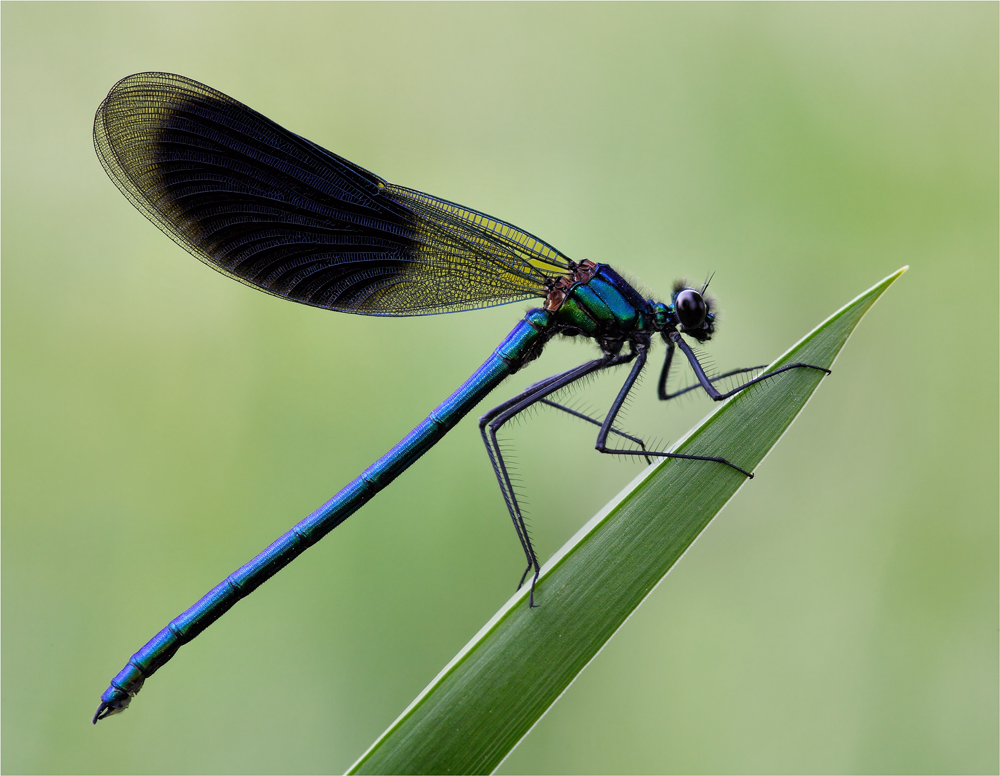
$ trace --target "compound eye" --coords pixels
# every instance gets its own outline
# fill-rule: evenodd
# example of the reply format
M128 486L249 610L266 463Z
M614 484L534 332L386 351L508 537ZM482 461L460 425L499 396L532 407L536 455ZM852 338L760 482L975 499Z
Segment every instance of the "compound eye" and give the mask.
M678 294L675 300L675 309L679 320L683 327L690 330L701 328L705 321L707 311L707 307L703 298L700 293L692 289L685 289Z

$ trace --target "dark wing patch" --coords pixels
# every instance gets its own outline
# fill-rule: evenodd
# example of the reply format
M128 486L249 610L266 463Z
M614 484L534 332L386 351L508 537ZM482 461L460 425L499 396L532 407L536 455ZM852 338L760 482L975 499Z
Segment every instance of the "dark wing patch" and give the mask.
M95 147L106 172L135 207L185 249L220 272L268 293L318 307L370 315L415 315L491 306L545 295L545 279L566 273L570 260L547 244L509 224L449 202L397 186L295 134L220 92L188 79L168 74L143 72L116 83L96 113L94 132Z

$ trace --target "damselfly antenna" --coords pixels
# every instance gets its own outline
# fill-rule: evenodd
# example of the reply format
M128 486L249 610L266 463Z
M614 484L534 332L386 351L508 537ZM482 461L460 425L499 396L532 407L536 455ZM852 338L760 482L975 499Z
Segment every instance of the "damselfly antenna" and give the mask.
M714 277L715 272L711 272L707 278L700 292L703 296L704 295L711 281Z

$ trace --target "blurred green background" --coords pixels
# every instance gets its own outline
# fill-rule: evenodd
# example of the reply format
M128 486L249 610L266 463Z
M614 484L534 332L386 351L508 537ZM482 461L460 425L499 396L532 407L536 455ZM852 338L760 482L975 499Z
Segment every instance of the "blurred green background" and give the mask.
M93 112L115 80L139 70L169 70L203 81L388 179L489 212L539 235L572 257L612 263L662 296L679 275L701 280L709 271L725 317L710 350L719 368L768 362L841 304L905 263L912 267L869 314L798 423L670 576L503 765L502 772L998 772L998 4L780 5L4 4L2 8L3 276L2 768L3 772L338 772L347 768L514 590L522 556L472 420L467 421L364 510L214 626L151 680L126 714L91 727L99 695L130 654L180 611L355 476L466 378L516 322L525 305L430 318L374 319L327 313L264 296L214 273L175 246L128 204L103 173L91 146ZM537 545L546 558L641 469L594 453L592 428L546 411L510 430ZM627 428L667 444L712 408L702 396L673 409L655 402L655 378L648 375L627 417ZM588 346L559 341L494 398L590 356ZM578 402L598 409L617 387L618 375L578 393Z

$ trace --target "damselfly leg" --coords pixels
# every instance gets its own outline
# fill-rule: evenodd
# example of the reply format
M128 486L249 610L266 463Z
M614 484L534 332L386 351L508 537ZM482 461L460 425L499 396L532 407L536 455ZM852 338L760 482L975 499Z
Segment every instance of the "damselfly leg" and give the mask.
M832 370L814 365L799 362L785 365L763 375L757 376L737 387L724 393L717 390L708 377L694 353L678 332L671 332L667 335L670 343L676 344L686 356L702 388L715 401L720 401L742 392L747 388L787 371L799 368L806 368L821 371L829 375ZM670 356L670 351L668 347L668 359Z
M530 540L507 467L500 448L497 432L506 422L565 387L597 371L631 361L636 356L635 351L624 354L608 355L539 382L486 413L479 421L480 431L506 504L526 557L527 567L518 584L520 589L530 572L534 571L528 605L534 607L533 599L534 586L540 572L540 565Z
M675 347L673 343L667 340L667 347L665 359L660 375L658 385L658 396L660 400L666 401L688 393L702 387L698 382L672 393L667 390L667 383L672 363ZM758 366L736 369L716 376L709 379L714 383L736 375L759 371L766 368L766 364Z
M541 381L496 407L480 418L480 431L507 507L527 560L527 567L518 584L523 585L529 573L534 571L529 596L529 606L534 606L534 588L540 573L540 566L529 535L497 437L499 429L510 420L539 402L600 427L595 447L601 453L617 455L642 456L649 462L652 457L713 462L723 464L752 479L753 474L723 457L698 455L649 450L641 439L614 428L615 421L645 365L648 357L648 345L640 345L627 354L605 356ZM752 379L727 392L719 392L712 383L726 378L759 370L764 367L740 368L709 379L691 348L678 335L667 340L667 352L658 387L659 398L667 400L701 387L714 401L719 401L791 369L808 368L830 373L827 369L804 363L791 364ZM548 398L552 394L597 371L632 361L632 367L603 422ZM673 393L665 389L676 345L682 349L699 380L697 384ZM607 443L611 435L625 438L639 446L639 450L612 448Z

